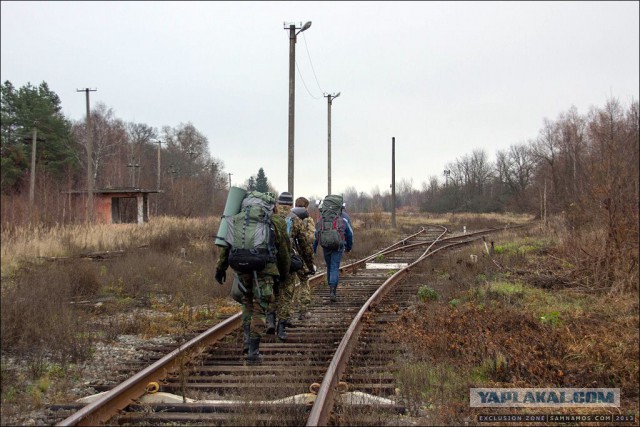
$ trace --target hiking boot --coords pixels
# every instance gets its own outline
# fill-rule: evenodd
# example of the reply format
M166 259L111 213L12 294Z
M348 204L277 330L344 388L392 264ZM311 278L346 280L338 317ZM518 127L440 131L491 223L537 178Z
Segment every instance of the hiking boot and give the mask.
M330 301L332 302L336 302L337 300L336 292L336 288L331 288L330 291Z
M251 337L249 340L249 350L245 361L249 364L261 364L263 360L263 355L259 351L260 337Z
M277 338L278 340L283 342L285 341L287 336L285 330L288 325L288 319L284 319L286 320L280 320L278 321L277 330Z
M243 324L243 354L247 354L249 352L250 344L250 326L249 324L245 324L244 326Z
M270 312L266 314L266 334L274 334L276 329L276 316L275 312Z

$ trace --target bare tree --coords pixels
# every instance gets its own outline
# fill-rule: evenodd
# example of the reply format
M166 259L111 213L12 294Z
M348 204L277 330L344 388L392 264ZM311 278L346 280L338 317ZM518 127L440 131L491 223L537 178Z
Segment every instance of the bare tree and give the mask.
M127 137L125 126L122 120L116 118L112 109L108 107L103 103L99 102L94 107L91 113L91 119L93 135L93 176L95 187L114 184L114 175L119 175L117 170L122 167L121 160L116 157L119 152L119 148L126 147ZM84 145L86 128L86 124L83 120L73 125L72 131L76 141L82 141L81 144ZM80 150L85 156L79 156L79 160L86 168L86 151ZM110 165L109 160L115 160ZM120 182L117 184L121 185L124 183Z

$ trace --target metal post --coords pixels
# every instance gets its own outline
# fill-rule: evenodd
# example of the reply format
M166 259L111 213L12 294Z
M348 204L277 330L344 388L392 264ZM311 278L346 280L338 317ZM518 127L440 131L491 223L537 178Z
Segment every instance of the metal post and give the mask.
M396 207L395 184L395 137L392 137L392 182L391 186L392 190L392 209L391 224L394 229L396 226Z

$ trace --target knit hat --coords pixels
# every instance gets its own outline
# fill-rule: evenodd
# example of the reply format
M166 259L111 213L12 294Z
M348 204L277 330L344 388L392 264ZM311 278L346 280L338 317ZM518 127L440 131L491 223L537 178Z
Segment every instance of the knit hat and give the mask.
M281 205L293 206L293 199L292 195L288 192L284 192L280 194L280 195L277 202L280 206Z

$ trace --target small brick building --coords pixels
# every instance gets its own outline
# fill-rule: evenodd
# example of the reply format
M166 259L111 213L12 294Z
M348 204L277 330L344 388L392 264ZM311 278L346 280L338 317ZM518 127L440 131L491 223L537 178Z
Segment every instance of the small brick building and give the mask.
M142 224L149 221L149 209L148 196L152 193L159 193L161 190L149 190L134 188L111 188L94 190L94 222L98 223L115 224L119 223L136 222ZM131 220L132 216L130 212L131 204L129 199L136 199L134 221ZM70 194L82 194L86 199L87 191L71 191Z

